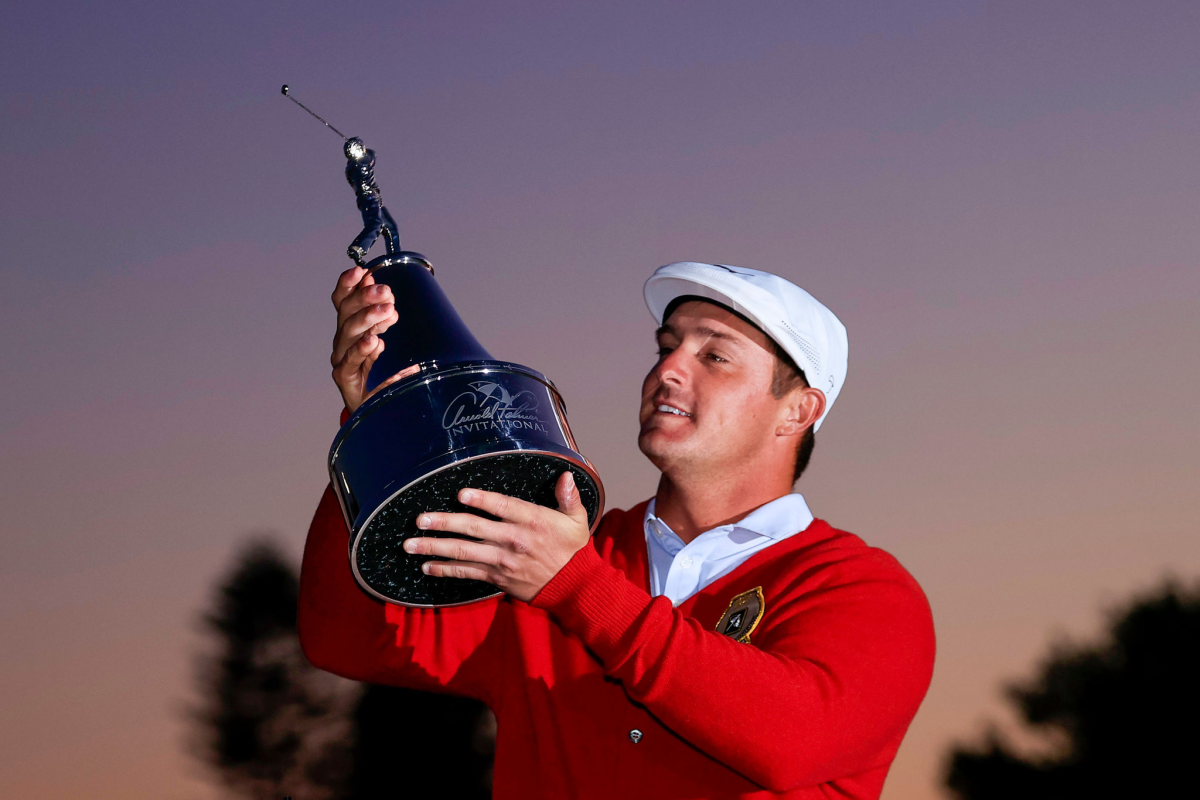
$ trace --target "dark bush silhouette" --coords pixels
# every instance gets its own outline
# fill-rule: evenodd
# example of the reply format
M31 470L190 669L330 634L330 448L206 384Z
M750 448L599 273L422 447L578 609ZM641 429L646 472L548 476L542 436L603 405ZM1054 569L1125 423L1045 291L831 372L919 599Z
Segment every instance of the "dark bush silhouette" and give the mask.
M1032 681L1007 688L1007 694L1029 726L1060 744L1041 757L1022 756L994 730L981 748L955 747L950 754L945 784L961 800L1032 800L1078 798L1195 796L1195 775L1191 760L1200 749L1200 736L1196 721L1200 713L1200 590L1186 591L1169 582L1153 594L1136 600L1112 617L1105 642L1092 646L1061 644L1054 649Z
M467 800L485 800L490 797L490 778L494 737L493 719L485 705L472 699L433 694L404 688L367 685L354 712L355 742L350 796L354 798L395 798Z
M194 731L193 751L235 795L256 800L289 796L297 800L436 798L475 800L489 797L494 721L485 706L477 701L396 688L364 685L338 679L311 666L302 654L296 632L298 581L296 570L274 545L262 540L245 547L216 590L212 609L202 619L213 649L199 658L196 678L202 702L192 712Z
M342 796L350 764L349 727L344 714L349 698L340 699L335 679L314 669L301 654L296 633L297 575L276 547L261 540L245 548L217 590L212 610L202 620L214 643L213 651L201 657L197 677L203 704L193 712L197 725L194 750L235 794L251 798L334 798Z

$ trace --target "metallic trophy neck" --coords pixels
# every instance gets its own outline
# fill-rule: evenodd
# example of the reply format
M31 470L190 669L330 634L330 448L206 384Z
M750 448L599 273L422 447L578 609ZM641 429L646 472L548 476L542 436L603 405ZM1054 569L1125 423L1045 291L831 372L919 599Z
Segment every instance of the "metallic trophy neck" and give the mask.
M417 253L403 251L382 256L372 261L368 266L376 283L387 285L392 289L398 320L380 336L384 343L384 349L369 373L366 388L369 393L396 380L398 376L417 369L421 364L450 364L479 361L491 361L492 357L477 340L459 316L433 276L432 267L428 259Z

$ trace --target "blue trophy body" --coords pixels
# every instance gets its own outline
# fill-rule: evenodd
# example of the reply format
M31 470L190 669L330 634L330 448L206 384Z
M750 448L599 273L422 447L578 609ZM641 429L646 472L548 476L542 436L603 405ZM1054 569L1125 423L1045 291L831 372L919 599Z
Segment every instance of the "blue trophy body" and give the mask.
M329 473L349 530L348 553L355 578L364 590L383 601L418 607L452 606L477 601L501 593L488 583L426 576L420 567L429 557L406 554L402 541L417 534L416 517L424 511L472 511L456 501L458 491L468 485L555 508L554 483L564 471L572 472L593 530L603 510L604 496L600 479L589 462L577 452L562 399L552 382L539 372L517 364L495 360L469 331L435 280L430 262L418 253L399 250L399 233L374 180L374 153L355 138L346 140L347 178L354 188L365 227L347 251L356 263L369 269L375 281L391 287L399 320L381 336L386 346L367 377L368 397L339 430L329 453ZM367 251L382 233L388 252L366 263Z

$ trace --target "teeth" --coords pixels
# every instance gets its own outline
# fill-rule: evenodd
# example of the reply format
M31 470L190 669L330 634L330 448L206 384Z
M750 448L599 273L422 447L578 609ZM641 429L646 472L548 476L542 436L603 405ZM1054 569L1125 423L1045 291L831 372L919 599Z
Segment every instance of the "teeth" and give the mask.
M688 417L691 415L671 406L664 404L660 404L657 408L658 411Z

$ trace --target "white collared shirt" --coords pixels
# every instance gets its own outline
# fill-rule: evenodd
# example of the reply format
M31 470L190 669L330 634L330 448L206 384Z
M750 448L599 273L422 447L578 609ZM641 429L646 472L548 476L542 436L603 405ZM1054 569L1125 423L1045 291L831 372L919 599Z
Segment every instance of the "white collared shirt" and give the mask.
M750 557L774 543L807 529L814 519L803 496L792 492L764 505L737 522L705 531L687 544L655 515L655 501L651 500L646 511L644 525L649 561L651 596L664 595L677 605L744 563Z

